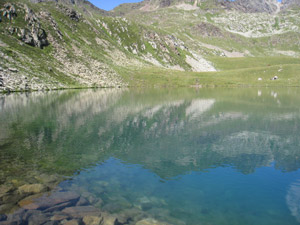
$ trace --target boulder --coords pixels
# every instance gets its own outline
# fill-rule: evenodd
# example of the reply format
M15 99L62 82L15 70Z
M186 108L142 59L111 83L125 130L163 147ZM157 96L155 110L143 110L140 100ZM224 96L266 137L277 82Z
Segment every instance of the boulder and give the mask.
M71 201L67 202L66 202L56 205L45 210L43 211L45 212L49 212L60 211L67 207L74 205L73 204L73 202Z
M37 47L42 48L49 45L49 43L47 39L47 35L45 30L41 28L41 26L38 18L32 10L26 5L25 6L25 12L26 10L25 21L28 23L27 26L29 28L21 29L19 34L18 35L23 42L34 47Z
M80 197L79 201L76 203L76 206L84 206L89 204L89 201L83 197Z
M62 224L66 225L79 225L80 224L78 220L73 219L73 220L66 221L66 222Z
M36 194L41 193L47 191L48 188L45 186L41 184L26 184L18 188L18 192L21 194Z
M77 206L73 207L65 208L62 212L69 215L74 218L81 218L85 216L93 216L100 217L101 215L101 214L100 210L92 206Z
M0 197L1 197L7 194L8 193L13 191L14 189L15 188L11 185L2 184L1 186L0 184Z
M52 221L61 221L69 218L69 216L65 214L61 213L56 213L58 214L54 214L50 219Z
M15 17L17 16L16 10L15 6L10 3L6 3L5 5L4 3L4 8L1 9L0 12L2 12L3 17L5 18L5 17L10 20L11 20ZM2 20L3 19L0 19L0 23Z
M103 219L102 217L94 216L85 216L84 218L83 216L83 221L85 225L98 225L102 224Z
M77 22L79 21L81 16L73 9L66 8L65 11L67 16L71 18L73 20Z
M32 210L34 211L30 211L25 214L29 214L28 218L27 219L28 225L30 225L43 224L49 220L47 216L43 213L42 212L37 210Z
M19 202L19 205L25 209L34 209L45 210L52 207L59 205L63 203L70 202L75 205L77 201L78 201L80 196L77 194L73 192L57 192L50 195L51 196L44 195L40 197L30 198L23 199L23 200Z
M17 72L19 71L15 68L9 68L7 69L11 72Z
M137 222L136 225L168 225L168 223L158 221L152 218L146 218L148 219L144 219Z

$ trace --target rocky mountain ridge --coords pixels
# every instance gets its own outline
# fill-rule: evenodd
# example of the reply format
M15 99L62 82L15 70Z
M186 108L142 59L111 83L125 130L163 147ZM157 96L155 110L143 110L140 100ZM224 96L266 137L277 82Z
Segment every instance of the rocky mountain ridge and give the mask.
M245 0L236 0L232 1L228 0L145 0L138 3L129 3L123 4L115 8L114 11L122 13L127 13L133 10L149 11L156 10L160 8L163 8L185 4L190 5L195 9L198 7L201 8L221 8L231 10L235 10L240 11L246 13L255 13L259 12L276 13L282 9L286 9L300 5L300 2L297 0L286 0L281 3L276 0L255 0L251 1Z

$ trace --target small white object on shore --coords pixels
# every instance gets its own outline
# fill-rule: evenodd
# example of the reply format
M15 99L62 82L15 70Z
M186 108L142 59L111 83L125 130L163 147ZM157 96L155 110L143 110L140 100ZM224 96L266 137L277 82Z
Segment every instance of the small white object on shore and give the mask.
M272 80L277 80L278 78L278 76L274 76L274 77L270 79Z
M262 78L258 78L258 81L262 81Z

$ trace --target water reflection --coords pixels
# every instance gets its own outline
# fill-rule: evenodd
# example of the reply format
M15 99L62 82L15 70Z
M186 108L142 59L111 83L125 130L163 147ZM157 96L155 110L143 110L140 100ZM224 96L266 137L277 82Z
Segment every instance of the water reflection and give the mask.
M259 171L267 168L268 173L277 178L281 189L270 193L269 197L280 196L284 199L286 181L292 182L293 176L281 181L280 174L298 170L300 166L300 145L298 135L300 128L299 105L295 104L300 96L297 89L260 90L254 89L212 89L146 90L106 89L100 90L63 91L44 93L20 93L0 96L0 212L6 212L14 209L16 204L34 193L21 194L20 187L41 182L44 186L43 192L59 187L69 191L77 191L81 196L85 193L91 193L85 198L94 198L93 204L110 213L139 208L153 218L159 210L168 214L168 219L160 217L163 221L178 224L182 223L195 224L201 219L206 223L232 224L257 222L258 214L251 219L248 215L265 212L261 209L251 210L244 206L245 212L238 212L237 205L241 206L233 187L225 185L229 180L240 179L246 174L248 179L236 186L246 192L246 184L262 188L253 177L261 176ZM271 208L261 224L270 224L272 211L281 213L277 220L279 224L283 221L295 222L288 216L286 205L279 201L274 208L267 199L262 205ZM298 217L296 203L293 203L296 188L291 188L286 199L293 216ZM255 189L253 208L259 203L259 198L265 199L261 189ZM222 183L229 191L225 190L225 197L219 194L221 189L217 182ZM205 205L193 202L193 198L204 201ZM229 220L226 209L233 211L230 215L234 222ZM210 220L212 213L217 214L216 220ZM67 177L72 177L72 182L68 181L62 182ZM152 190L162 190L160 194L155 194ZM267 189L271 188L271 183L265 183ZM174 181L177 187L170 191ZM184 209L179 209L177 205L185 205ZM179 194L185 197L175 199ZM272 95L262 95L263 91ZM248 219L243 220L239 213ZM52 176L50 181L44 178ZM114 209L119 204L119 211ZM203 212L199 218L199 211ZM184 193L191 191L190 195Z
M288 190L287 194L286 199L287 204L293 216L295 216L298 222L300 222L300 184L299 180L291 184L289 189Z

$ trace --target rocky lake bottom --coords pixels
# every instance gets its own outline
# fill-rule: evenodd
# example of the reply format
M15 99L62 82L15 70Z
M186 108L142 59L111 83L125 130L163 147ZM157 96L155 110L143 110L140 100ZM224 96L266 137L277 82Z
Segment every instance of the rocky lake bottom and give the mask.
M300 128L300 89L294 88L209 88L203 89L98 89L2 94L0 99L0 224L22 224L110 225L133 224L142 225L175 224L173 225L212 224L232 225L237 224L300 224L300 142L299 138Z

